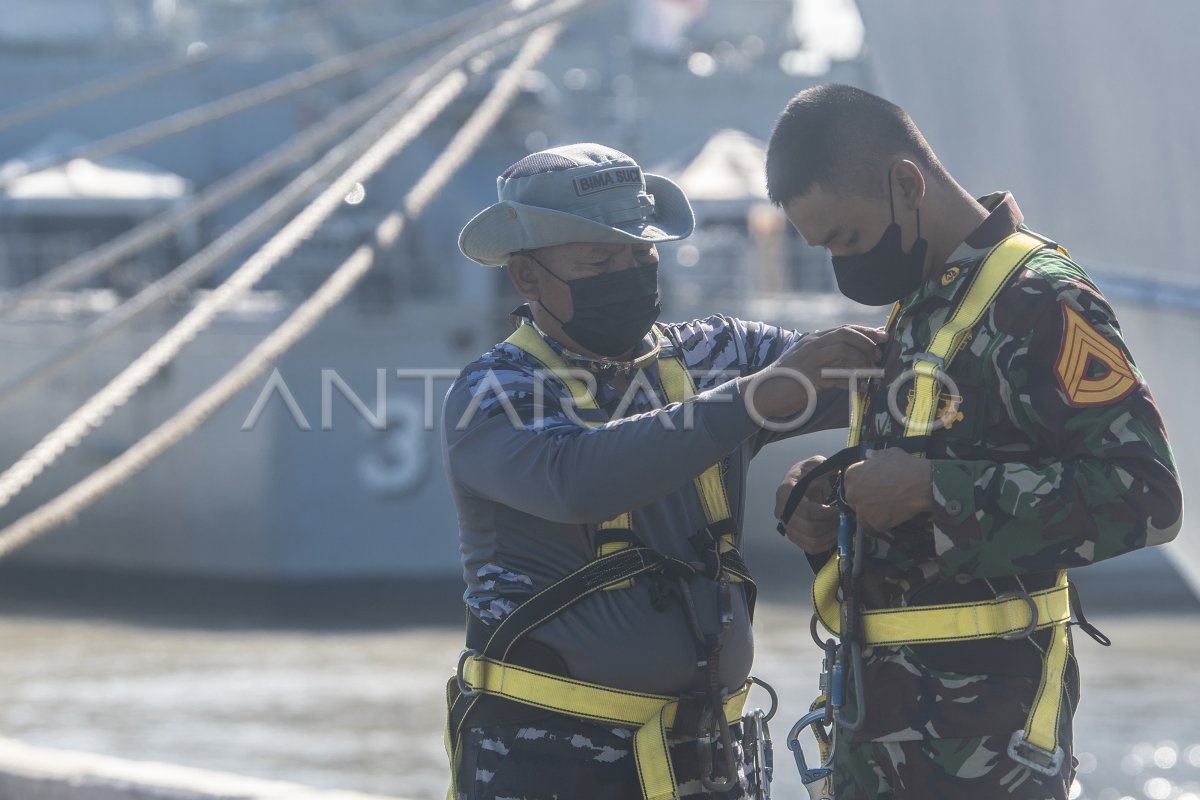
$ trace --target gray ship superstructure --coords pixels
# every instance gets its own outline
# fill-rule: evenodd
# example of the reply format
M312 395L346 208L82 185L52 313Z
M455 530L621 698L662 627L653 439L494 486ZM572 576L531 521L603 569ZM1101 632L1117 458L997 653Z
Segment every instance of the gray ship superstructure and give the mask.
M882 3L863 3L868 50L858 57L823 63L794 31L792 2L710 0L706 15L682 23L653 16L654 3L606 4L575 18L501 124L401 241L317 328L194 434L65 526L14 556L24 563L254 579L344 579L458 575L456 522L440 459L440 401L454 371L508 334L517 299L502 271L482 268L460 256L454 241L463 221L489 201L496 174L531 150L570 141L603 141L678 179L694 198L700 226L694 238L663 250L664 318L688 318L718 312L817 330L845 321L880 322L880 312L849 304L834 292L825 254L806 246L766 200L761 181L761 146L785 101L806 85L833 80L891 92L922 73L878 40L894 22ZM296 11L290 3L104 3L91 0L28 0L0 24L0 113L71 86L190 53L204 63L171 71L136 88L0 132L0 162L96 140L361 48L464 9L469 4L354 2L314 23L228 45L243 30L282 24ZM56 197L0 197L0 264L0 289L10 290L210 186L392 75L408 58L383 63L110 159L50 169ZM106 462L191 400L285 318L401 199L485 93L492 78L483 76L427 131L236 307L228 311L99 428L0 512L1 525L35 508ZM0 383L72 345L89 322L235 225L306 165L300 163L245 196L179 231L160 245L78 288L48 293L17 313L0 317ZM5 401L0 460L11 463L144 349L254 249L251 245L203 284L133 323L65 369ZM795 459L840 448L839 435L827 433L767 449L752 471L748 520L751 563L801 558L771 531L770 501L779 476ZM1145 354L1159 306L1119 299L1118 311L1168 413L1185 390L1161 353ZM924 104L913 111L937 148L943 128L958 137L960 110ZM1076 217L1042 213L1047 231L1089 239ZM118 169L143 196L123 196L101 177ZM1036 182L1017 196L1027 210L1047 211ZM1186 307L1175 324L1196 329L1196 308ZM1194 434L1178 421L1171 428L1177 441ZM1123 297L1149 286L1139 278ZM795 66L821 64L813 75Z

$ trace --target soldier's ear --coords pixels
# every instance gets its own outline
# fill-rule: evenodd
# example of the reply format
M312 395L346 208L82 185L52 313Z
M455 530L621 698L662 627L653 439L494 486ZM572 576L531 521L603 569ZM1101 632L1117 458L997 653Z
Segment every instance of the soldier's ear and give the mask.
M532 260L521 253L513 253L505 266L505 270L519 295L526 300L532 302L540 299L540 290L536 265Z
M918 165L907 159L903 159L893 165L891 175L896 206L914 210L919 209L924 198L926 186L924 175Z

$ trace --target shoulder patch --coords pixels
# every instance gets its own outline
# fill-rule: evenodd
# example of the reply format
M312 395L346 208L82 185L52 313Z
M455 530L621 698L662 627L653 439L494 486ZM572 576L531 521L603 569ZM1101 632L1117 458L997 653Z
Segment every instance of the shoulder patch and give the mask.
M1077 311L1063 302L1064 326L1060 350L1056 364L1056 373L1061 387L1071 405L1077 407L1085 407L1110 403L1124 398L1137 386L1138 380L1122 350L1106 338Z

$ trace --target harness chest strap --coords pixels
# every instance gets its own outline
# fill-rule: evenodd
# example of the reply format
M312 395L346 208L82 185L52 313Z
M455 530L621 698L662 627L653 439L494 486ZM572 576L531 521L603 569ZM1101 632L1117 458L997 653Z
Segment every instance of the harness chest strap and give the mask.
M1057 738L1069 644L1067 625L1070 620L1069 588L1066 571L1060 571L1052 588L1030 594L1003 594L983 603L960 603L862 611L864 645L901 645L999 638L1024 638L1034 631L1052 627L1050 645L1042 654L1043 665L1038 690L1024 728L1014 733L1008 752L1019 761L1042 772L1055 772L1063 756ZM940 380L1008 281L1040 251L1053 245L1020 230L1006 237L988 253L948 320L934 333L928 350L915 356L913 399L905 425L905 440L927 438L936 427ZM836 636L839 628L838 560L834 557L821 569L813 584L813 603L820 621ZM867 399L865 391L853 398L848 446L860 445ZM899 305L893 309L888 322L889 330L899 316ZM923 447L905 449L923 458Z
M948 319L933 335L928 350L915 356L913 399L905 424L905 438L928 436L936 427L940 379L1009 280L1039 252L1051 245L1039 238L1019 230L1005 238L990 251L971 279L970 285ZM860 443L867 396L865 391L855 395L851 415L848 446L856 446ZM891 310L887 326L890 330L898 318L900 309L898 304Z

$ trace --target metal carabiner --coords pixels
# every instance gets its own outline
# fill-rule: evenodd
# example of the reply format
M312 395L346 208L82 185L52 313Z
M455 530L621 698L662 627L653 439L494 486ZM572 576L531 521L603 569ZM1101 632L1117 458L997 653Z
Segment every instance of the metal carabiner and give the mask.
M752 789L755 800L770 800L770 786L773 779L773 749L768 724L769 716L760 709L756 709L742 718L743 730L743 750L749 756L753 785Z
M770 710L764 714L764 722L768 722L774 717L778 707L778 696L776 690L766 682L754 676L749 676L748 680L753 684L763 688L768 694L771 700Z
M866 702L863 675L863 660L861 643L857 641L852 641L849 646L850 656L850 662L848 666L853 688L853 700L857 714L853 720L847 720L841 711L847 700L846 694L847 682L846 669L843 665L841 673L835 680L839 680L841 685L841 703L835 705L834 712L834 718L838 726L848 731L856 731L861 727L865 719L866 711ZM844 660L844 656L839 659L839 664Z
M786 741L788 749L792 751L802 782L806 785L825 779L832 773L832 764L837 743L835 731L829 753L824 762L818 767L808 767L799 739L800 735L807 727L826 724L830 721L826 709L819 709L810 712L795 723L789 733Z
M699 729L701 733L697 740L697 750L701 785L708 791L718 793L728 791L737 781L737 769L729 725L724 713L725 691L711 700L700 718ZM714 771L713 746L719 743L721 750L723 774L718 774Z
M765 713L760 707L742 717L743 732L742 736L743 752L748 755L753 774L755 800L770 800L770 785L773 779L773 747L768 723L775 715L778 708L778 696L774 688L764 681L754 676L750 676L749 681L765 690L770 696L770 708Z

